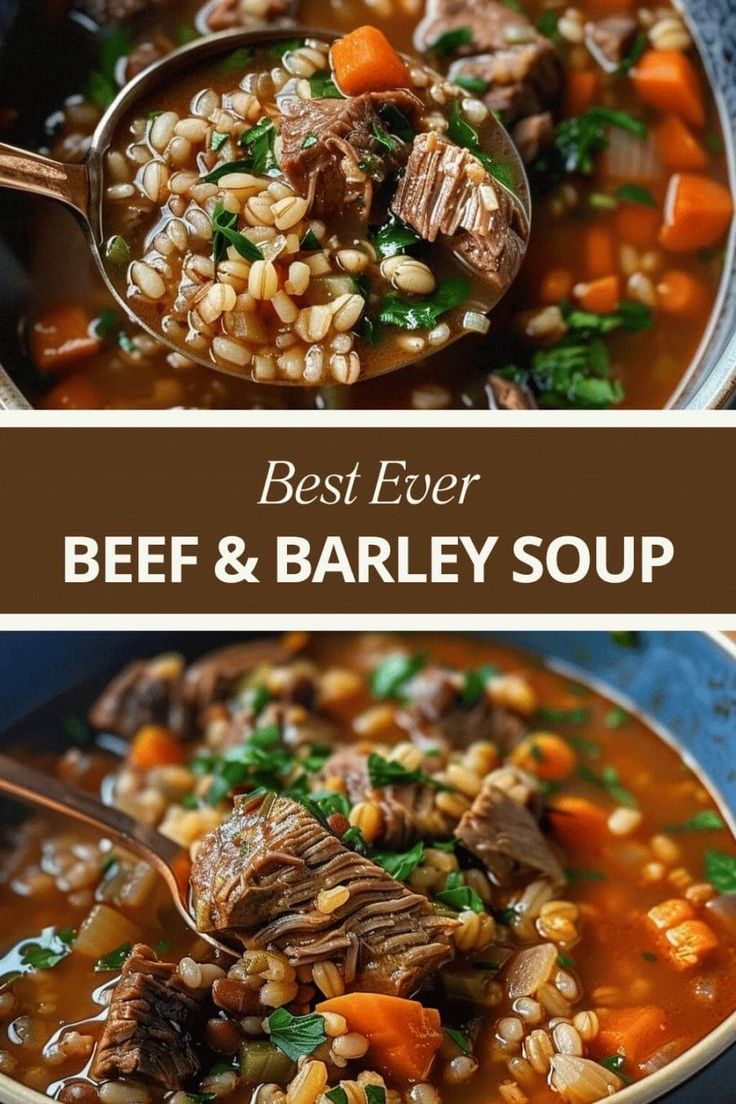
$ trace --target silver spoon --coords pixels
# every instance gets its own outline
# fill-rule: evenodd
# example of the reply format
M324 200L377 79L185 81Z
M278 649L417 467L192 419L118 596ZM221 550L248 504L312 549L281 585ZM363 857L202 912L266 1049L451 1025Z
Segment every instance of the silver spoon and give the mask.
M164 880L179 914L185 922L200 938L227 955L237 958L238 952L207 933L198 931L188 903L188 888L179 884L172 865L183 849L150 826L140 823L116 808L104 805L88 793L68 785L52 775L48 775L0 753L0 793L5 793L22 801L74 819L94 829L126 850L132 852L152 867Z
M244 46L259 47L298 37L333 41L340 36L334 33L291 26L284 29L262 28L256 31L224 31L183 46L147 68L123 88L100 121L92 137L90 148L83 162L78 164L60 163L35 153L0 143L0 185L60 201L75 214L87 236L91 251L109 291L129 318L163 344L208 368L227 373L225 368L176 344L135 310L110 278L103 259L104 237L102 206L104 183L104 158L124 117L136 104L146 102L153 88L170 82L176 77ZM512 176L520 185L519 195L523 216L528 229L531 213L528 187L524 166L508 133L498 122L496 136L498 147L494 152L511 168ZM365 374L364 378L396 370L427 356L426 351L400 350L377 369ZM498 294L479 280L477 285L485 290L480 293L474 288L473 308L485 314L496 305ZM465 334L459 329L443 347L447 347ZM290 386L309 386L302 382ZM283 385L289 381L273 380Z

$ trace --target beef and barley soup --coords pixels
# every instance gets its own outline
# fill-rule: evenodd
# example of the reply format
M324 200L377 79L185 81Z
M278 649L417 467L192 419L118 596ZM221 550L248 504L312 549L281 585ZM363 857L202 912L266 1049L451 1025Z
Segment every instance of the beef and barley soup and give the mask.
M121 672L82 717L65 719L78 744L46 764L72 787L84 786L181 845L178 874L188 884L196 927L233 945L234 958L215 949L185 926L153 871L110 843L45 819L24 820L0 866L0 1070L66 1104L206 1104L219 1099L244 1104L592 1104L666 1066L733 1013L736 966L736 843L708 791L677 754L641 721L595 692L514 651L460 639L299 635L232 646L188 665L176 654L135 661Z
M53 409L87 407L555 407L664 406L681 384L706 328L720 282L732 210L717 110L686 25L674 8L625 0L528 0L525 6L490 0L214 0L204 5L147 0L78 0L84 18L98 24L100 62L49 121L48 151L67 161L82 158L94 127L121 84L190 37L230 28L274 25L274 42L260 50L238 50L179 90L162 88L143 114L130 118L107 158L105 198L109 274L176 346L174 352L128 322L111 304L71 218L47 209L33 219L33 299L22 337L17 378L35 402ZM527 233L523 190L492 154L497 121L504 123L527 166L533 202L532 232L519 277L487 320L478 305L498 298L515 273ZM339 37L335 44L300 37L299 26L323 27ZM419 362L377 380L400 351ZM192 354L212 362L220 373L195 365Z

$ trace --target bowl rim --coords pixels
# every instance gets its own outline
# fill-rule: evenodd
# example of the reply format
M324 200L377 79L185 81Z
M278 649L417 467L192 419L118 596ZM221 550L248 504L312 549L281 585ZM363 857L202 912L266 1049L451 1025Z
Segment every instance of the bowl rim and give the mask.
M736 1010L710 1032L667 1065L636 1083L625 1087L607 1099L619 1104L650 1104L680 1087L713 1062L736 1042ZM674 748L687 764L707 786L733 831L736 826L736 809L731 809L716 784L686 749L681 748L678 738L636 704L636 712L670 747ZM50 1097L0 1072L0 1099L7 1104L48 1104ZM544 656L545 662L554 670L576 672L578 676L584 676L589 685L603 692L613 701L632 708L632 704L625 694L608 686L605 680L566 661L555 661L554 657ZM704 630L696 634L709 640L727 655L736 666L736 640L730 639L724 632Z

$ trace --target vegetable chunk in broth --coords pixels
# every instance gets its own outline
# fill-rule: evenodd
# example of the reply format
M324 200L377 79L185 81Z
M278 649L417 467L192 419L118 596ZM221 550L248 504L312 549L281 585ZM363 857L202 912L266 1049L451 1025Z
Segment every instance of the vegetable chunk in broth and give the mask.
M70 784L96 792L182 846L179 875L189 881L197 929L231 941L235 958L223 955L186 929L153 872L128 854L65 823L32 818L17 827L0 870L0 1070L66 1104L183 1104L222 1099L238 1104L489 1104L594 1104L671 1062L733 1013L736 960L736 843L708 791L673 749L618 705L516 651L457 638L293 634L283 640L236 644L189 664L174 654L133 661L71 722L63 699L43 711L85 742L44 763Z
M473 153L479 106L499 115L527 164L535 214L521 275L493 313L491 329L472 307L474 275L438 242L416 242L405 216L417 206L409 192L395 239L405 253L401 277L381 254L382 227L391 235L390 195L375 194L384 218L356 227L352 218L336 229L314 207L304 214L304 225L325 224L319 249L264 257L264 267L243 242L278 228L271 208L297 213L298 201L321 196L308 174L268 179L268 197L201 182L204 169L250 158L271 143L258 124L273 112L274 88L246 122L238 116L234 139L216 131L222 149L203 149L196 121L214 123L163 96L140 134L129 135L108 163L108 208L121 237L112 252L118 286L151 295L150 312L174 331L182 351L173 353L121 317L82 258L73 262L79 294L71 298L67 278L76 229L49 211L33 222L41 262L34 266L34 299L17 377L36 403L52 408L201 406L226 407L588 408L665 406L685 378L707 326L721 278L732 208L717 110L683 17L666 5L633 8L626 0L558 7L541 0L510 6L491 0L346 0L264 4L259 0L220 0L207 4L134 4L137 14L111 29L109 4L89 6L100 25L101 59L82 93L55 115L47 146L54 157L78 160L118 83L193 35L291 17L359 42L344 58L350 96L359 96L383 66L397 87L396 51L419 57L422 66L449 76L460 91L459 113L438 84L434 132ZM277 82L291 82L318 105L331 105L324 47L306 46L295 28L292 56L253 59L190 89L234 93L250 64L261 65ZM395 128L382 121L371 133L371 155L384 162L409 151ZM341 299L340 329L315 340L286 332L306 308L315 335L326 327L323 307ZM188 310L193 285L200 293L212 276L212 235L222 250L225 284ZM426 360L378 380L399 342ZM233 289L243 307L251 306L250 273L255 260L254 291L271 291L276 267L276 300L258 300L256 313L229 310ZM187 340L224 368L247 379L210 374L187 357ZM186 213L157 226L154 212L186 195ZM150 146L149 135L164 136L173 110L179 127L162 151ZM299 289L309 268L310 284L302 298L284 288L293 262ZM376 24L390 39L389 53L358 30ZM441 346L458 325L477 331L450 348ZM253 380L312 383L313 388L264 388ZM177 246L189 248L198 226L200 234L184 274ZM195 193L166 194L172 176L178 188L188 181ZM409 294L428 307L418 311L396 302ZM455 282L442 294L443 283L471 278L469 290ZM424 166L419 148L412 163L420 177ZM432 86L413 92L431 101ZM420 290L402 293L396 279ZM320 141L302 152L316 158ZM132 10L122 3L112 17ZM214 207L223 204L213 230Z

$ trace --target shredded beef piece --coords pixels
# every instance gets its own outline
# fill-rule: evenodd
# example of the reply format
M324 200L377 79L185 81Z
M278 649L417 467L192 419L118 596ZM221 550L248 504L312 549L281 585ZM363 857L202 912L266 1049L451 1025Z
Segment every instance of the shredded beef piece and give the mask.
M537 409L537 403L532 391L526 386L515 383L493 372L488 377L486 388L490 409L513 410L522 410Z
M90 723L96 728L130 739L144 724L171 724L184 659L179 656L166 655L149 660L134 661L113 679L92 707L89 714Z
M450 238L452 247L478 272L501 292L507 288L518 270L527 230L524 212L518 200L493 179L472 153L431 132L416 136L407 166L391 204L393 212L427 241L434 242L441 235Z
M400 111L414 128L418 128L424 110L421 101L409 91L398 90L393 92L371 93L345 99L302 100L295 98L286 101L280 125L281 147L280 166L296 189L309 200L312 211L318 217L340 216L350 209L367 222L371 212L375 187L404 165L408 156L408 145L392 134L394 148L391 152L375 138L375 127L390 131L390 123L380 118L380 108L390 105ZM304 148L305 141L313 136L318 140Z
M638 21L631 15L615 15L588 22L585 28L585 41L592 55L606 71L614 71L624 59L633 45L638 29Z
M123 21L146 10L158 6L163 0L78 0L76 7L90 17L100 26Z
M300 804L285 796L268 795L236 798L234 811L229 820L203 840L192 869L192 889L198 929L240 938L248 947L275 947L284 953L295 967L330 959L341 964L347 984L365 990L407 996L452 956L450 934L455 922L437 914L425 897L411 892L368 859L349 850ZM339 885L351 891L347 902L331 914L322 913L316 906L320 891Z
M465 813L455 831L455 835L465 848L482 861L495 884L502 886L541 875L548 877L555 885L564 883L564 874L561 865L530 811L498 786L487 783L469 810Z
M260 23L269 23L295 15L299 0L267 0L261 13L255 14L240 0L217 0L209 5L205 20L210 31L219 31L240 26L249 26Z
M533 162L544 147L551 145L555 134L554 123L550 112L539 113L520 120L512 129L511 136L524 163L528 165Z
M456 56L469 59L455 62L450 71L450 77L471 76L485 81L491 86L483 98L491 110L502 111L506 123L547 109L559 94L561 83L561 67L552 43L538 32L525 15L496 0L429 0L426 17L418 28L415 41L420 51L425 51L445 32L469 27L472 37L469 43L460 45L454 52Z
M183 678L179 698L183 718L180 724L185 725L189 719L199 717L209 706L225 702L242 678L256 668L287 663L291 657L289 649L279 640L260 640L240 643L209 653L187 668Z
M92 1076L99 1081L128 1077L144 1080L169 1090L178 1090L199 1071L199 1063L193 1048L193 1040L198 1031L201 1011L199 999L178 980L175 965L159 962L151 948L143 944L136 944L124 965L121 977L113 991L103 1032L96 1049L92 1067Z

